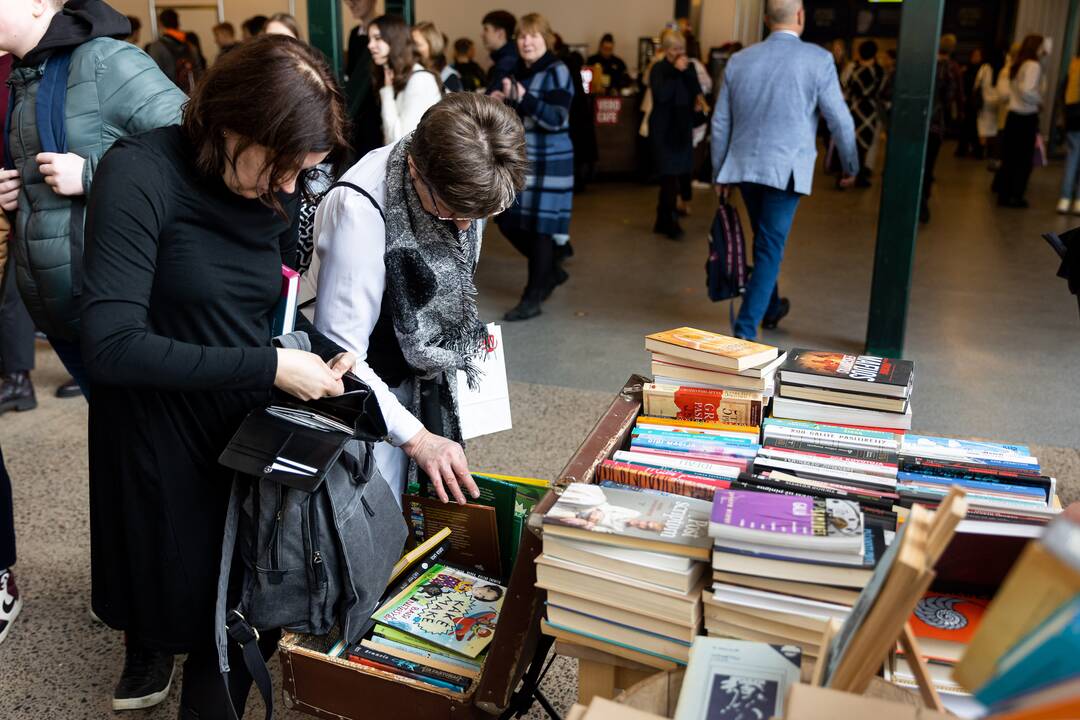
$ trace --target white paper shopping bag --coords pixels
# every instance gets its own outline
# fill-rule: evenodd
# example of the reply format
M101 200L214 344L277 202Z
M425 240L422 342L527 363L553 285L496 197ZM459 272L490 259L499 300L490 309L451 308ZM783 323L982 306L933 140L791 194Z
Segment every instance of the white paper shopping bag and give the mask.
M463 438L468 439L510 429L512 425L506 364L500 326L493 323L487 325L488 339L486 352L480 364L483 374L477 391L469 388L464 371L458 371L459 413Z

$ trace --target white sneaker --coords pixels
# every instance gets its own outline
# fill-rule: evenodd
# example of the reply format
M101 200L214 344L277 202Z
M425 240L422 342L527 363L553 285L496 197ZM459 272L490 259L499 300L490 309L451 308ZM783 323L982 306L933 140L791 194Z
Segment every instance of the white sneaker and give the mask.
M0 574L0 644L4 641L14 621L20 613L22 604L12 571L8 570Z
M1071 201L1067 198L1060 198L1057 204L1056 209L1057 213L1062 214L1067 214L1071 211L1076 212L1077 203L1080 201Z

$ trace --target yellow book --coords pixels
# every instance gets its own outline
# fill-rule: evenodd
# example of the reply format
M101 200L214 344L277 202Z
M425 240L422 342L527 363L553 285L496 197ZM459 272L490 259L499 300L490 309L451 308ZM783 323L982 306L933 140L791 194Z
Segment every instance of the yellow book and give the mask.
M533 487L548 488L552 487L552 482L548 480L504 475L497 474L486 472L476 472L475 475L480 475L484 477L505 482Z
M450 528L445 527L401 557L394 567L388 585L398 578L410 565L429 553L451 534Z
M731 369L739 372L765 364L777 357L778 348L698 329L683 327L672 330L656 333L646 336L646 349L653 352L719 367Z

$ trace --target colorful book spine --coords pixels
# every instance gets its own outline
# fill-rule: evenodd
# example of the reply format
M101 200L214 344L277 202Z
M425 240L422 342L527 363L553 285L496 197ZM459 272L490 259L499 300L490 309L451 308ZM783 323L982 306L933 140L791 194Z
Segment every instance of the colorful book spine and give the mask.
M852 427L817 423L807 421L770 418L763 422L763 429L766 436L788 437L823 443L837 443L847 446L863 446L895 451L899 448L898 434L892 432L862 429Z
M675 431L696 431L708 433L718 432L723 433L737 433L748 434L756 438L761 427L736 425L720 422L703 422L643 415L638 418L638 426L666 426Z
M644 437L669 439L681 442L696 442L703 445L718 446L732 446L756 449L759 447L756 436L741 433L739 437L732 436L710 435L700 433L660 430L639 426L632 430L632 437Z
M729 424L749 426L760 425L762 418L762 394L751 392L664 385L648 383L643 387L644 409L647 415L673 418L683 420L713 422L723 422Z
M719 443L712 443L699 441L692 438L670 438L651 435L636 435L631 437L631 447L636 448L646 448L691 453L707 456L716 455L731 455L733 450L738 450L740 455L749 454L756 455L756 446L729 446Z
M643 467L611 460L604 460L597 469L597 478L602 481L606 480L645 489L687 496L712 501L716 489L726 489L731 487L731 481L713 479L665 469Z
M886 450L863 447L844 447L836 443L826 443L802 440L786 437L769 437L764 440L763 447L800 452L831 455L835 457L887 464L895 467L899 460L897 453Z
M418 675L457 687L463 690L471 684L471 678L400 658L356 643L349 650L348 657L349 661L358 662L367 661L394 668L396 670Z

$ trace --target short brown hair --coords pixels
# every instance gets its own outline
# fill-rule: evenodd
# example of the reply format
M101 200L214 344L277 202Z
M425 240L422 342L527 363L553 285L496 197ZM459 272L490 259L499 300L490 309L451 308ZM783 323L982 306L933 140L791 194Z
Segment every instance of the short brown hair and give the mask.
M235 26L230 22L225 21L217 24L213 26L212 31L215 33L226 33L230 36L235 37Z
M276 22L286 27L292 34L295 38L300 39L302 38L299 27L294 17L287 13L275 13L268 18L262 29L262 33L266 33L266 27L272 22Z
M268 150L266 164L272 189L279 185L285 176L300 169L308 154L328 152L328 162L339 163L346 153L348 145L345 134L346 118L342 93L321 56L302 42L283 35L264 35L254 38L218 59L198 82L184 110L182 128L195 150L195 160L199 170L209 177L223 173L228 162L235 169L236 158L251 146L263 146ZM236 133L240 139L232 159L226 154L225 131ZM284 209L274 193L260 200L284 216Z
M515 111L490 97L473 93L451 93L426 111L412 137L410 151L418 173L434 187L439 197L455 212L467 217L487 217L508 207L524 186L528 164L523 126Z
M517 27L516 36L527 34L537 33L543 36L548 50L554 50L556 43L556 38L549 22L544 16L538 13L530 13L520 18L518 22Z

